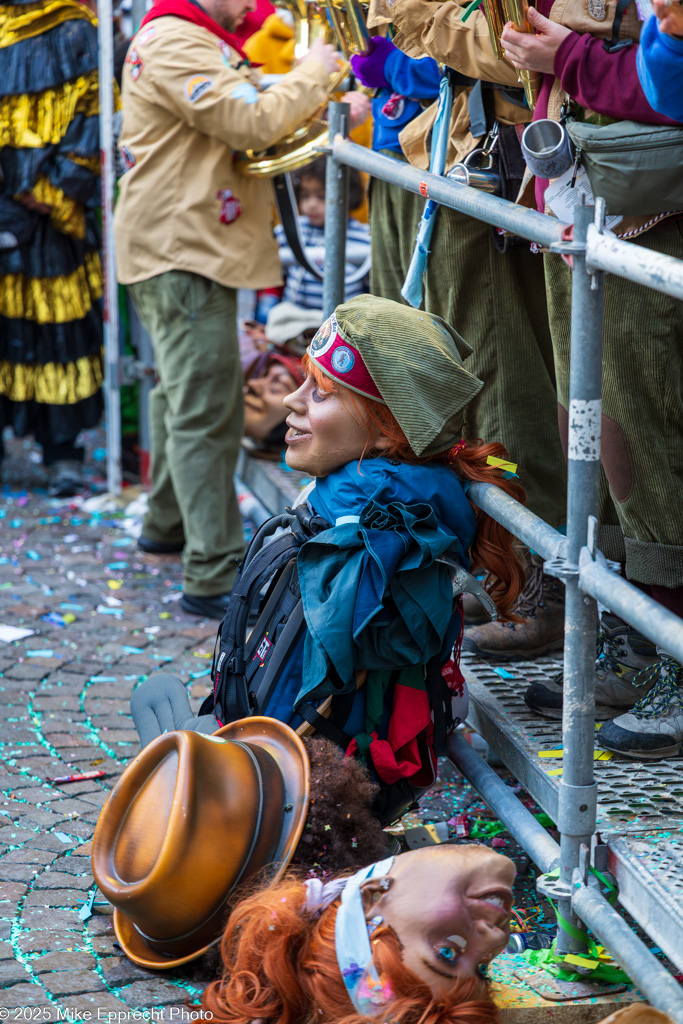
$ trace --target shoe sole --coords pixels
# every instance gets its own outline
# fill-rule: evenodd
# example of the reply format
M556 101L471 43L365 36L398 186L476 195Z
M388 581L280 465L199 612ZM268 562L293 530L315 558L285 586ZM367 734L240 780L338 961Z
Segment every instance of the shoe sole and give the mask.
M602 749L618 754L628 759L637 760L659 760L674 757L681 753L682 745L680 741L668 747L655 752L650 750L646 751L626 751L616 747L611 747L601 744Z
M531 660L547 654L563 651L563 644L561 640L532 650L528 650L523 652L502 650L488 651L479 647L471 637L465 636L462 642L462 651L474 654L487 660L496 659L507 661L524 661Z
M618 707L611 707L604 705L596 705L595 716L595 721L607 721L627 712L631 708ZM525 698L525 704L531 711L544 717L556 720L561 720L563 716L562 709L550 708L536 705Z
M172 545L166 546L161 544L153 549L140 544L139 539L137 546L139 550L145 554L157 555L178 554L182 553L185 545Z

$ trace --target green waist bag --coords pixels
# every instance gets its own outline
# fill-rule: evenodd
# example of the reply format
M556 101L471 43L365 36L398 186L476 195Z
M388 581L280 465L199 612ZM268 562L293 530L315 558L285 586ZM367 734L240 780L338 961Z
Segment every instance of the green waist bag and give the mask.
M605 199L608 213L615 215L649 215L683 209L683 129L670 126L646 125L630 121L620 121L603 126L567 118L566 129L587 172L594 196Z

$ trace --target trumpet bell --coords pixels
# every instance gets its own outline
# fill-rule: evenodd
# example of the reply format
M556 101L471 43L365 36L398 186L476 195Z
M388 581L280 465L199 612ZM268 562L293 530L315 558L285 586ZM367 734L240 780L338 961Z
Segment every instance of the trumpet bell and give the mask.
M312 122L308 122L269 150L259 152L248 149L238 157L237 169L244 175L259 178L266 178L300 169L315 160L320 154L320 150L328 145L329 136L327 123L318 118Z

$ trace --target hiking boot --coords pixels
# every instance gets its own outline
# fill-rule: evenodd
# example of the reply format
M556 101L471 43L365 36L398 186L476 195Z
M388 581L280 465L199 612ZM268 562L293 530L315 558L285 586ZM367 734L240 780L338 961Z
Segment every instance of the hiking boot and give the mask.
M605 723L596 735L598 744L605 749L639 760L673 757L680 753L683 739L683 700L680 689L683 678L683 666L658 648L660 660L640 674L648 677L649 692L633 706L632 710Z
M470 626L488 622L490 621L488 616L482 604L475 595L466 592L462 594L463 602L463 616L465 625Z
M49 497L69 497L81 493L85 486L82 463L76 460L57 460L48 467L48 485L47 492Z
M604 612L601 617L597 643L595 670L595 716L597 720L611 719L614 715L633 707L654 686L655 678L649 681L648 671L659 661L656 646L630 626L614 615ZM524 698L527 705L531 710L546 717L562 719L563 685L563 673L559 672L548 682L533 684L526 692Z
M461 649L481 656L503 660L528 660L562 648L564 635L564 587L560 581L543 573L543 561L538 555L530 555L526 585L513 611L524 621L518 623L508 622L488 622L480 626L466 628Z

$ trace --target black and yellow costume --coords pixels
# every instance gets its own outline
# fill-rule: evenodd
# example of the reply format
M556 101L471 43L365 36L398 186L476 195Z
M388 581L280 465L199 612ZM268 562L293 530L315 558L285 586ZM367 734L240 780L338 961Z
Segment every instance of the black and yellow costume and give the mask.
M44 447L45 462L80 455L72 447L79 430L96 425L102 412L102 273L97 208L99 204L99 130L97 21L87 8L74 0L41 0L0 5L0 426L11 425L18 436L31 432Z

